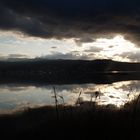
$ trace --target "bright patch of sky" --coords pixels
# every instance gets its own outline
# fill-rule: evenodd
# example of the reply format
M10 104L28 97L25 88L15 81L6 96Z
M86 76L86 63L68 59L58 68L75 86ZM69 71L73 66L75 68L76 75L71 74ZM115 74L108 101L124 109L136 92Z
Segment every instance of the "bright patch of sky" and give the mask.
M22 54L26 55L30 57L38 57L43 56L48 54L52 54L54 52L61 52L66 53L72 50L72 48L76 47L74 41L70 39L69 40L65 40L47 39L35 38L31 37L23 36L22 35L11 32L2 32L1 30L0 35L0 49L1 55L6 56L10 54Z
M24 57L29 58L44 57L54 59L64 59L91 59L89 60L96 59L109 59L121 61L131 61L136 62L140 61L139 54L140 56L140 49L131 42L127 40L126 41L122 35L118 35L111 39L101 38L96 39L94 42L83 43L79 47L77 43L76 43L74 38L68 39L64 39L60 40L56 39L46 39L26 36L18 32L14 32L10 31L6 32L4 31L0 31L0 59L5 58L14 57Z

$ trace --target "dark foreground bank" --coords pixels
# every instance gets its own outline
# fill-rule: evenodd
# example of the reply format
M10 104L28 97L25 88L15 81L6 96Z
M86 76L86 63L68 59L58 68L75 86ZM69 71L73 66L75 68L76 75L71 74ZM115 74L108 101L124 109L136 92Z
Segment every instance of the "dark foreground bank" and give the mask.
M4 136L4 138L10 137L23 138L32 138L37 137L40 139L46 138L47 139L69 139L67 138L74 139L82 139L80 138L86 139L90 138L91 139L116 139L120 140L121 139L132 139L132 140L140 138L139 132L140 122L140 106L138 99L132 103L126 105L123 108L119 109L111 105L106 106L102 107L97 106L95 103L88 102L83 104L79 106L58 106L58 108L54 107L42 107L34 109L27 109L22 112L18 112L14 114L10 115L4 115L0 116L0 128L1 136Z

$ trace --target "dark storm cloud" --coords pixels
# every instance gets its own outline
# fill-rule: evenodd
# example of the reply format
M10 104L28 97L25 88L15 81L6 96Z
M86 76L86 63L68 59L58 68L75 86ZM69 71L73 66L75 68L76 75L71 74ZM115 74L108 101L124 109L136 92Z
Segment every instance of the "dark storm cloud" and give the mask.
M126 38L139 43L140 35L140 0L21 0L23 1L17 0L0 0L0 29L7 30L15 30L20 31L28 35L46 38L79 38L80 42L86 42L93 41L93 38L104 36L102 37L110 37L116 34L124 34Z

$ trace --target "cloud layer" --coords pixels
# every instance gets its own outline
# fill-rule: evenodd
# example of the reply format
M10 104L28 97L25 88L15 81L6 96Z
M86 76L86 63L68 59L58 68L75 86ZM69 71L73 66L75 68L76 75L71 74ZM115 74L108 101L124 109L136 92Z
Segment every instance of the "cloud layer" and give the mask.
M97 37L111 37L117 34L123 34L126 38L131 40L139 44L140 28L140 1L136 0L93 0L50 0L26 0L22 1L16 0L0 0L0 29L5 30L12 30L19 31L27 35L40 37L47 38L79 38L79 42L88 42L92 40Z

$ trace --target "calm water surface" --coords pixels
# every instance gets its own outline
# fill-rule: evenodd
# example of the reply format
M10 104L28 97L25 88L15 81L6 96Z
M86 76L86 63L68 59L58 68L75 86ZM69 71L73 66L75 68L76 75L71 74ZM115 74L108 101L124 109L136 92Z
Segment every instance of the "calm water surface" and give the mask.
M54 86L56 91L58 102L60 104L71 105L75 105L77 101L78 98L80 102L89 101L95 102L99 105L114 105L118 107L120 107L127 103L132 101L137 98L140 92L140 81L126 81L124 82L119 82L111 84L85 84L75 85L77 84L71 85L42 85L36 86L38 85L31 85L25 84L27 85L21 84L1 84L0 87L0 114L12 112L17 110L21 110L25 108L30 107L34 108L34 107L50 105L55 105L54 92Z

